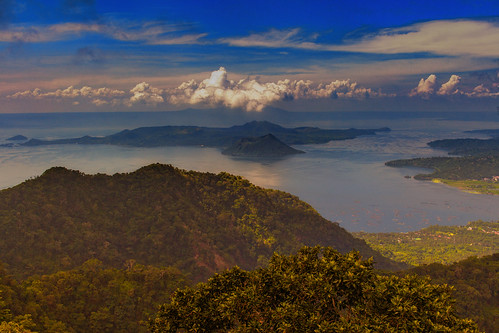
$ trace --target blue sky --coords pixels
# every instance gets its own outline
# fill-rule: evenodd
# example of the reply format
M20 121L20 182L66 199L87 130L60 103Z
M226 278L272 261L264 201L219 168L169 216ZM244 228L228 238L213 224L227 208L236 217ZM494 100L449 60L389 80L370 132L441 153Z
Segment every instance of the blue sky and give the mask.
M26 1L0 0L0 112L47 112L155 110L176 110L188 107L202 108L223 106L257 112L270 105L290 110L319 110L323 111L370 110L382 111L405 110L468 110L493 111L499 103L499 1L493 1L261 1L102 1L94 0Z

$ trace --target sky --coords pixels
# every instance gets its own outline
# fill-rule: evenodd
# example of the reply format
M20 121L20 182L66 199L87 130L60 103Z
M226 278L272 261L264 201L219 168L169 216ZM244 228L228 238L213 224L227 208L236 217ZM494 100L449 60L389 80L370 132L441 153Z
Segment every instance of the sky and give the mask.
M221 107L257 112L271 106L293 111L493 111L499 106L499 0L368 1L320 0L184 1L46 0L0 0L0 113L127 111L155 111Z

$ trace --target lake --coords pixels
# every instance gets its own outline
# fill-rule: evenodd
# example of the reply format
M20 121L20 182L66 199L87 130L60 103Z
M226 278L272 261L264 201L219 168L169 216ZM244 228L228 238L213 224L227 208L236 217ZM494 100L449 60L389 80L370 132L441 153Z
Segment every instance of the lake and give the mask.
M220 149L197 147L176 147L142 148L101 145L64 145L33 147L0 147L0 189L14 186L31 177L36 177L52 166L62 166L88 173L106 173L129 172L151 163L167 163L183 169L217 173L223 171L243 176L256 185L290 192L313 206L321 215L351 231L385 232L390 231L410 231L434 224L449 225L462 225L474 220L497 220L499 216L499 196L466 193L444 185L403 177L417 174L423 170L390 168L383 165L387 160L427 156L443 156L447 153L429 148L427 142L436 139L481 136L466 134L465 130L497 128L497 120L489 113L487 119L475 115L471 117L440 117L419 115L395 117L389 115L377 117L364 117L358 114L321 119L297 120L291 117L279 123L285 126L318 126L324 128L372 128L388 126L392 131L345 141L332 141L326 144L295 146L306 153L282 159L258 160L229 157L221 154ZM0 115L0 142L5 143L8 137L19 134L40 139L76 137L84 135L106 135L123 129L150 125L177 125L180 120L156 113L103 113L99 114L29 115ZM230 119L222 119L209 125L227 126ZM192 120L191 124L202 125Z

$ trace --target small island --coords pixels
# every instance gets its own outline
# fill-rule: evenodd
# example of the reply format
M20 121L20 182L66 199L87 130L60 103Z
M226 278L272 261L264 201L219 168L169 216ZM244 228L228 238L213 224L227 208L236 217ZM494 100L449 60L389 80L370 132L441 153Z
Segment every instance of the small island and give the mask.
M229 147L222 151L222 154L233 156L256 157L282 157L290 155L305 153L303 151L295 149L284 143L271 134L268 134L263 136L243 138L238 141Z
M15 135L15 136L8 138L7 141L27 141L28 139L28 138L22 135Z

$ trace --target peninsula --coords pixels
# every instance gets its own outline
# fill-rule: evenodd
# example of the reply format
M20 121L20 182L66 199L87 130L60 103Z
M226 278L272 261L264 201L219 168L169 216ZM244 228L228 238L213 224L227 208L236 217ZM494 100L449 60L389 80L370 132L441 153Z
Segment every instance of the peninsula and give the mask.
M457 157L437 157L419 158L398 160L386 162L385 165L393 167L416 167L433 169L433 172L429 174L419 174L413 177L420 180L430 180L437 183L443 183L460 189L468 192L482 194L499 194L499 139L495 137L490 139L474 139L470 138L437 140L427 143L431 147L448 151L449 155L462 155Z

